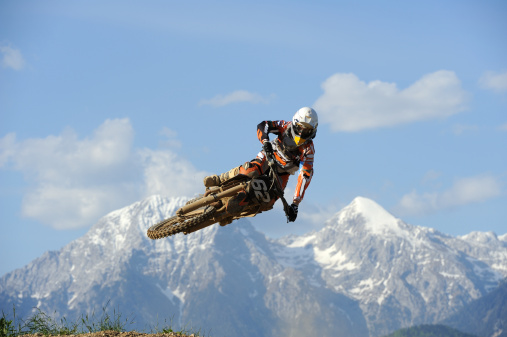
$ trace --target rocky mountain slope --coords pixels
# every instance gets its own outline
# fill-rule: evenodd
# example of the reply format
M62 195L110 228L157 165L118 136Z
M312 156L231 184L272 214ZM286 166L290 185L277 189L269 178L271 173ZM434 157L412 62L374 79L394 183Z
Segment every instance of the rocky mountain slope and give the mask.
M499 287L482 297L466 305L455 314L443 321L442 323L474 334L480 336L507 337L507 281L504 281Z
M197 324L210 330L213 336L277 336L281 334L292 336L320 335L325 336L381 336L400 328L419 324L439 322L495 288L507 274L507 236L499 237L492 233L472 233L464 237L451 237L431 229L409 225L391 215L372 200L359 197L329 220L320 231L274 240L256 231L246 219L225 227L213 226L187 236L181 235L155 241L149 240L145 234L150 225L174 213L185 200L152 197L105 216L84 236L56 252L48 252L25 267L4 275L0 280L0 309L10 309L14 303L19 314L26 314L36 306L47 312L54 312L70 317L102 308L110 301L109 305L127 313L134 312L140 329L169 317L174 324Z

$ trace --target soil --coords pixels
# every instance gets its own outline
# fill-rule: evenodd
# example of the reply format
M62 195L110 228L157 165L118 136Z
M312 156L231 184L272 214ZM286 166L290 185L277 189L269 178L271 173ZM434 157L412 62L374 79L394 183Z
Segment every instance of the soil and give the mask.
M134 331L128 332L106 331L100 331L102 332L91 333L87 333L76 335L70 335L64 337L172 337L176 336L181 337L195 337L196 334L186 335L176 332L153 334L140 333ZM35 334L29 335L30 334L19 336L20 337L46 337L42 334Z

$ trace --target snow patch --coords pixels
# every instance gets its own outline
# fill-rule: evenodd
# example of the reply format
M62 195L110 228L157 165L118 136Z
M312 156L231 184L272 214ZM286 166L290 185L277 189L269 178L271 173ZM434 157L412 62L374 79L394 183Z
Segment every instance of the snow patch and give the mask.
M314 234L312 235L299 237L289 244L288 247L294 248L297 247L304 247L314 242L316 238L316 235Z
M67 304L69 308L69 309L73 309L74 307L74 301L77 299L78 295L77 293L74 293L71 299L69 300Z
M491 266L493 269L502 271L507 272L507 265L501 264L499 264L493 263Z
M372 200L364 197L356 197L350 205L350 206L365 219L365 228L368 229L371 233L379 235L388 232L393 233L398 236L403 236L405 235L404 231L400 228L398 219L388 212L382 207Z
M449 278L458 279L462 278L462 275L446 273L447 272L440 272L440 276L441 275L446 278Z
M348 257L341 251L337 251L336 246L334 245L324 250L321 250L315 246L314 251L315 260L326 269L332 269L336 271L349 270L347 271L358 269L359 267L358 265L352 262L348 262Z

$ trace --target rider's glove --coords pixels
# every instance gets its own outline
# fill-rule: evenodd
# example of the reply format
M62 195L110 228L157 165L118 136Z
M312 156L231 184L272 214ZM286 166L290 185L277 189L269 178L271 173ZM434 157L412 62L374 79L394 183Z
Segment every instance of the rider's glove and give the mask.
M273 149L272 144L268 141L267 140L263 142L263 148L266 154L271 154L273 153Z
M293 203L289 206L288 211L288 220L289 222L293 222L296 220L298 212L298 205L297 205Z

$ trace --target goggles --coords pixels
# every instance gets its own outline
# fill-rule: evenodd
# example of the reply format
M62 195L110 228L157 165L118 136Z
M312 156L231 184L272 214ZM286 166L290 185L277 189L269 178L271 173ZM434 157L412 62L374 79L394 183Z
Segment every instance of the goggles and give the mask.
M300 122L293 125L294 136L294 140L296 144L298 146L302 144L309 138L313 135L314 131L314 129L311 125L307 123L302 123Z
M302 138L308 138L313 134L314 130L314 129L310 124L304 123L296 123L296 125L294 126L296 134L300 136Z

